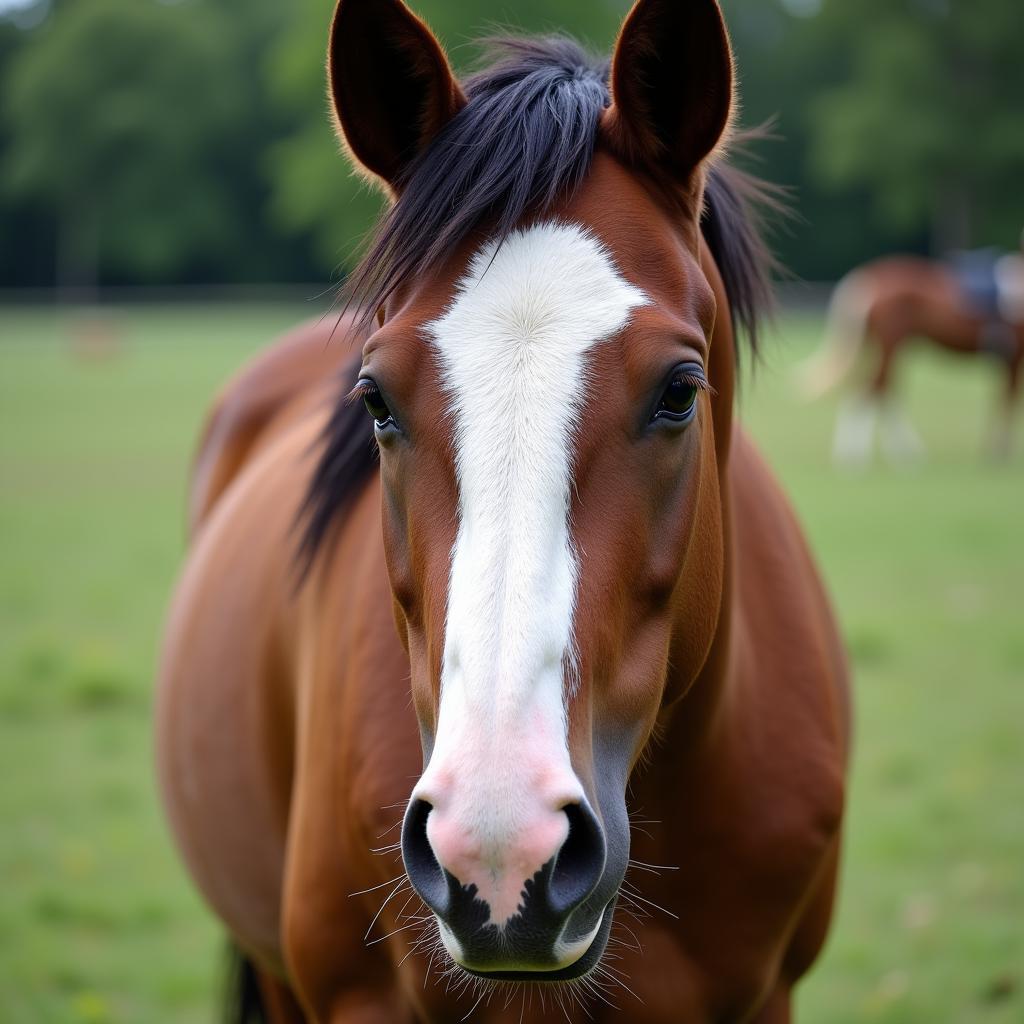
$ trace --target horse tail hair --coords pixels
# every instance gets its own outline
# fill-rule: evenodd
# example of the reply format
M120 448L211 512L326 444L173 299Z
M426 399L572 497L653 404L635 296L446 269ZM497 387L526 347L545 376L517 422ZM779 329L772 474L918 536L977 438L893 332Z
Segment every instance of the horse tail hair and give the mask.
M269 1024L269 1018L261 995L256 968L252 962L235 942L229 940L227 955L227 974L224 992L222 1021L226 1024Z
M821 397L839 385L852 369L867 337L872 295L869 277L861 270L855 270L840 281L833 293L828 312L824 342L818 350L797 367L797 380L800 391L809 401Z

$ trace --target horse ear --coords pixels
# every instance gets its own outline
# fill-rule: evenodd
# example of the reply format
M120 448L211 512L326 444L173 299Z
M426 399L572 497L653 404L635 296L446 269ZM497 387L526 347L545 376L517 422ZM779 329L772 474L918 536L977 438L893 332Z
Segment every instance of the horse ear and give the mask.
M675 178L686 181L721 141L728 128L733 105L733 65L731 48L722 13L716 0L637 0L625 21L614 52L611 75L612 105L605 115L605 132L618 153L629 162L670 172Z
M392 187L397 187L406 169L466 102L442 48L427 26L399 0L338 0L331 28L328 61L329 90L337 120L337 132L357 163Z

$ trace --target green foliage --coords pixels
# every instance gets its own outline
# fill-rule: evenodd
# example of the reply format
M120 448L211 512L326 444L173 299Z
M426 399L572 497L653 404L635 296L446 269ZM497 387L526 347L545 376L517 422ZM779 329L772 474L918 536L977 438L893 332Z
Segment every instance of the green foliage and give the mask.
M812 100L808 112L813 131L811 158L824 183L840 187L863 185L871 190L874 218L908 228L931 225L936 246L966 245L976 240L1013 247L1024 222L1024 203L1019 185L1024 179L1024 135L1019 128L1024 99L1024 61L1021 56L1022 13L1018 0L860 0L856 5L830 0L816 21L815 34L825 47L843 51L850 71Z
M75 237L74 245L100 245L111 261L137 265L144 273L169 275L197 252L217 252L232 230L230 184L215 173L236 114L245 99L240 78L223 74L223 54L233 47L229 23L210 6L191 1L173 5L131 0L94 0L87 4L68 5L34 34L31 42L17 56L7 80L4 107L14 137L3 167L6 184L15 193L51 203L70 230L95 233L97 238ZM75 262L89 260L88 250L73 253Z
M272 3L198 0L92 0L88 3L63 3L36 29L25 34L4 75L2 115L9 142L0 161L0 189L20 201L31 201L50 209L60 224L62 270L87 281L97 260L110 276L141 280L172 280L237 260L250 274L259 269L254 250L267 233L257 214L265 192L257 167L270 125L259 67L262 52L281 17Z
M379 195L362 179L355 176L343 158L332 128L324 67L328 30L334 3L323 0L295 0L295 14L271 52L268 63L270 88L274 99L290 124L290 130L269 149L267 167L274 184L270 208L275 222L283 232L302 233L312 239L319 265L333 273L352 264L359 250L361 241L376 219L381 206Z
M351 266L380 207L380 198L340 157L325 98L324 57L332 0L53 0L50 15L26 31L0 17L0 284L98 276L105 282L307 280L342 273ZM777 116L780 141L761 147L755 170L793 189L799 218L775 240L785 263L807 278L830 279L884 250L940 252L954 244L1015 246L1024 218L1024 134L1019 128L1024 92L1020 0L722 0L738 54L745 125ZM508 28L531 32L566 30L608 53L629 0L419 0L413 4L443 39L458 70L469 70L476 55L471 39Z
M167 596L183 553L185 479L203 410L223 379L251 351L309 312L308 308L266 306L109 309L100 323L49 311L0 310L0 746L0 1020L7 1024L192 1024L213 1019L223 934L184 874L159 810L151 766L152 676ZM1024 719L1021 510L1024 506L1024 430L1012 465L995 467L981 462L980 447L996 382L988 366L921 357L906 374L911 412L932 448L931 461L911 472L836 473L827 462L834 403L797 407L788 392L786 368L819 339L821 321L788 319L780 325L791 346L767 345L771 362L745 390L741 414L785 481L831 586L857 671L853 781L837 924L823 961L798 993L798 1020L826 1024L1014 1024L1024 1018L1024 813L1019 795ZM69 343L85 326L94 337L101 327L121 346L105 363L76 358Z

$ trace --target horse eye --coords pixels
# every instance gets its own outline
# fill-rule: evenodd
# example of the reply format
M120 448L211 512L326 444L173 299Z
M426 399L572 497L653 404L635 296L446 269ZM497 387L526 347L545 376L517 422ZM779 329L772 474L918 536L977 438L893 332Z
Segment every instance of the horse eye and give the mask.
M378 428L386 426L393 422L393 417L379 390L372 385L365 388L362 395L364 406L373 419Z
M655 414L654 418L670 420L674 422L684 422L692 418L696 408L697 397L699 389L690 377L684 374L678 374L669 384L662 396Z

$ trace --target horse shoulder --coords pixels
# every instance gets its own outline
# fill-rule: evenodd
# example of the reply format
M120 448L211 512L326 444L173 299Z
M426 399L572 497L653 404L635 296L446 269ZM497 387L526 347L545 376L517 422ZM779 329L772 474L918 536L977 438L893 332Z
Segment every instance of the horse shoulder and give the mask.
M820 734L831 757L845 767L849 730L849 672L840 632L821 576L793 507L749 438L739 430L730 465L733 525L737 552L737 600L743 637L749 649L757 651L757 663L749 672L757 681L751 707L761 710L761 704L770 704L776 714L792 716L801 734Z
M740 431L732 456L733 512L737 557L737 687L743 698L736 702L741 748L746 761L752 819L749 826L760 869L771 878L773 890L791 900L796 922L786 960L806 969L824 938L835 884L835 861L844 806L850 730L849 672L837 623L803 531L786 497L751 442Z
M176 840L198 886L244 948L272 968L280 969L280 906L294 757L298 688L296 554L295 520L312 466L314 444L323 427L324 415L308 415L271 441L238 472L236 482L215 505L193 541L172 600L158 673L156 718L158 775Z
M193 466L189 496L188 521L190 536L195 534L244 465L274 435L294 422L336 376L336 371L354 354L350 339L351 317L338 322L331 318L304 323L255 356L227 382L208 412Z

